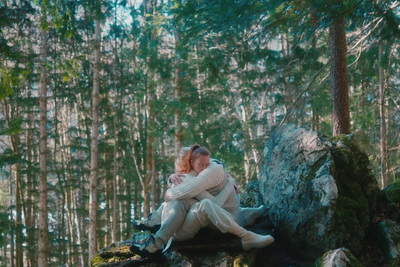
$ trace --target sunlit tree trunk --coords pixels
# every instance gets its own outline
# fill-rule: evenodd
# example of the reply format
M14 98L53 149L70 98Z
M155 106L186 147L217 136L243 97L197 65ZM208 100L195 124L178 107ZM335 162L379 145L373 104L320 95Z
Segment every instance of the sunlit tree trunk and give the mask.
M154 139L152 130L154 126L154 121L153 123L154 117L152 103L153 102L152 98L153 98L152 92L148 93L147 115L147 119L148 123L146 128L147 128L146 152L146 172L143 190L143 196L144 200L143 209L144 217L148 217L150 213L150 208L151 202L150 193L152 189L153 177L154 176L153 169L153 159L154 155L153 151L153 147L155 139Z
M114 161L113 168L113 198L112 215L113 213L112 221L113 225L112 226L112 242L115 243L117 239L117 215L119 211L119 206L117 202L118 186L118 120L119 118L117 112L119 89L118 61L117 46L117 40L115 40L114 45L114 85L115 83L114 91L113 116L113 124L114 146L113 157ZM116 19L116 13L114 18ZM116 27L116 20L115 24ZM115 8L116 11L116 6ZM116 1L115 4L116 5Z
M47 115L47 73L46 69L47 59L47 32L42 29L41 32L41 38L42 42L41 47L41 64L40 87L40 150L39 158L40 166L39 195L39 209L38 224L39 232L38 239L39 243L38 266L43 267L47 267L48 253L48 232L47 203Z
M176 73L175 82L174 93L176 104L174 115L175 131L174 135L175 151L175 156L177 156L179 152L182 147L182 131L181 112L181 108L179 105L181 101L181 95L183 74L181 65L182 61L181 48L182 50L179 32L175 31L175 45L176 67Z
M97 239L96 235L97 223L97 211L98 207L97 198L98 163L98 149L99 119L98 109L99 107L99 99L100 77L100 36L101 32L99 19L96 17L95 26L95 33L94 38L95 42L94 47L94 60L93 81L92 104L92 119L91 142L91 165L89 187L89 257L89 264L97 249Z
M146 172L143 187L143 199L144 197L143 209L144 217L148 217L150 213L150 205L153 209L155 208L154 203L155 201L154 196L155 190L154 155L155 131L156 127L154 109L155 109L154 104L156 96L156 86L155 82L157 78L157 69L150 65L152 58L150 57L147 68L146 97L146 153L145 168ZM146 16L149 23L155 16L156 12L157 0L152 1L144 1L144 5L146 8L146 13L153 15L151 16ZM147 34L150 39L149 42L153 42L157 38L155 30L147 29ZM150 53L155 53L155 51L151 51ZM151 193L153 197L151 202ZM154 47L151 49L158 49Z
M33 198L32 194L34 189L32 170L31 166L33 166L33 154L32 150L33 142L32 117L32 110L28 109L27 121L28 125L28 129L26 132L26 154L28 165L28 169L26 176L27 181L26 186L26 213L25 218L27 237L27 250L29 266L32 267L36 267L36 261L34 245L35 235L35 229L33 207ZM28 80L26 88L28 98L29 100L31 96L31 92L30 81Z
M333 127L333 135L348 134L350 133L350 113L349 100L348 85L347 66L346 43L345 18L342 14L340 17L334 20L330 27L330 48L331 70L332 99L333 109L332 113Z
M383 56L383 45L381 42L379 45L379 77L380 81L379 92L379 96L380 118L380 141L381 171L381 187L382 189L386 187L388 183L387 170L387 150L386 127L385 103L385 83L384 70L382 66Z
M20 164L16 162L13 166L11 174L14 178L15 190L15 217L14 221L15 231L15 252L16 266L23 266L23 249L22 244L23 244L22 221L22 196L21 185ZM14 105L10 105L8 100L6 98L3 103L5 103L4 108L8 128L11 128L12 120L14 118L18 118L18 107ZM17 134L12 134L10 137L12 148L14 155L19 155L19 149L20 139Z
M87 251L87 236L88 226L86 222L86 215L79 211L86 210L87 203L83 196L85 191L83 188L84 186L82 182L88 179L85 173L85 167L82 161L78 166L75 167L77 172L81 174L76 177L77 188L71 187L71 195L73 196L73 190L77 191L75 195L71 200L74 215L76 219L77 224L76 225L77 242L79 254L79 263L84 266L85 259L82 251ZM79 93L77 97L77 105L75 105L75 113L81 129L79 136L80 138L85 139L87 144L91 143L90 142L90 126L87 113L84 108L85 104L83 102L82 98L82 94ZM72 161L72 156L70 151L66 151L69 156L70 171L71 170L70 176L74 177ZM70 134L70 139L73 138ZM81 154L79 157L83 157Z
M15 267L15 243L13 230L12 232L10 228L10 233L9 238L10 242L10 262L11 267ZM9 221L11 222L14 220L13 215L13 202L12 198L9 198L9 208L10 206ZM9 179L9 195L12 196L13 194L13 186L12 177L10 174ZM10 165L10 169L9 173L11 174L12 172L11 167Z

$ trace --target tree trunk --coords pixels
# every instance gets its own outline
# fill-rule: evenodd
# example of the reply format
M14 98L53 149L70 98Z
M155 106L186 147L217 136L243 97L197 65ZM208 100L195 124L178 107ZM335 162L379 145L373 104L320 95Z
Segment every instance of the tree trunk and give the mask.
M118 62L117 45L117 41L115 38L114 51L114 74L115 94L113 108L113 120L114 126L113 124L114 146L113 157L114 161L113 178L113 206L112 211L113 215L112 222L113 223L112 228L112 242L115 243L117 239L117 216L118 210L119 205L117 205L118 183L118 158L117 160L118 154L118 122L117 124L118 118L117 110L118 96L118 87L119 83L118 74ZM115 1L115 11L116 9L116 3ZM117 15L115 14L115 20ZM115 23L116 26L116 20Z
M22 199L23 199L21 187L21 178L20 165L18 162L15 166L15 199L16 208L15 206L16 212L15 228L16 234L16 266L20 267L24 266L23 255L23 238L22 211ZM17 152L18 154L18 150L17 148Z
M100 26L100 22L97 18L95 22L94 51L94 61L93 80L92 103L92 119L91 142L91 165L89 187L89 257L89 264L97 249L97 239L96 235L97 223L97 210L98 206L97 199L97 191L98 169L98 149L99 117L98 111L99 105L100 72L100 35L101 31Z
M43 267L47 267L48 251L48 232L47 203L47 115L47 74L46 70L47 46L47 31L41 30L42 45L41 46L41 59L40 92L40 152L39 156L40 168L39 193L39 211L38 222L39 232L38 241L39 245L38 262L38 266Z
M146 119L147 123L146 128L146 134L147 138L146 143L146 161L145 166L146 172L144 184L143 189L143 195L144 201L143 208L144 216L148 217L150 213L151 198L150 193L153 192L153 204L154 202L154 191L155 181L154 164L153 166L154 158L154 147L155 137L154 132L156 128L154 109L154 102L156 91L156 85L154 84L157 78L157 68L151 67L153 59L150 57L148 62L147 69L147 79L154 79L151 81L147 81L146 88L147 91L146 96ZM146 19L151 21L156 14L157 1L144 1L144 5L146 6L146 13L152 13L154 16L147 16ZM148 36L151 42L156 39L156 31L148 31ZM151 51L151 53L155 53L157 51ZM155 46L151 49L157 49Z
M11 230L9 234L10 234L10 257L11 267L15 267L15 247L14 232L10 229ZM9 198L9 208L10 206L9 215L9 221L11 222L14 220L13 215L13 202L12 198ZM13 186L12 177L10 174L9 179L9 195L12 196L13 194ZM10 167L9 173L12 173L11 166Z
M23 266L23 237L22 214L22 201L23 197L21 187L20 163L15 163L13 166L13 170L12 172L15 179L15 225L15 246L16 266ZM16 118L19 116L18 111L18 107L10 105L9 104L6 98L4 101L4 106L7 126L11 129L12 118ZM20 137L16 134L11 134L10 139L14 155L19 155Z
M181 56L180 48L181 49L180 37L179 33L175 31L175 45L176 67L176 72L175 83L174 94L176 102L176 106L174 114L175 133L174 134L175 152L175 156L177 156L179 152L182 147L182 131L181 112L181 108L179 105L181 101L182 80L183 78L182 68L180 65L182 61Z
M381 42L379 45L379 77L380 81L379 92L380 122L380 141L381 147L380 145L381 167L381 187L382 189L386 187L388 183L387 170L387 157L386 152L387 148L386 131L386 126L385 103L385 83L384 70L382 66L383 50L383 45Z
M32 152L33 140L32 123L32 119L31 110L28 110L28 118L27 116L28 129L26 132L26 154L28 165L28 170L26 176L27 181L26 196L26 208L27 212L25 218L27 237L27 250L29 266L32 267L36 267L36 261L34 244L35 236L35 229L34 219L35 217L33 211L33 198L32 194L34 190L33 175L32 176L31 166L33 166L33 156ZM27 83L27 91L28 99L31 99L31 95L30 80Z
M151 203L150 192L152 188L153 174L153 145L154 139L150 130L151 126L149 124L147 127L148 129L146 151L146 169L145 182L143 190L144 205L143 206L144 217L148 217L150 214L150 207ZM150 119L150 115L148 115L148 119Z
M333 109L332 113L333 129L333 135L348 134L350 133L350 110L349 106L348 83L347 68L346 45L345 18L341 16L335 20L330 27L330 48L331 70L332 99Z

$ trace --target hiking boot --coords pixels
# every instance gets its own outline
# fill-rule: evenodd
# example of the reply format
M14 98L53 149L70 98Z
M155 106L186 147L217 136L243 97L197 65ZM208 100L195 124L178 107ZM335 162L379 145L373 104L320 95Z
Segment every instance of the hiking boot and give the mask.
M162 247L156 245L156 241L153 235L148 239L148 240L142 243L136 243L131 245L130 247L130 251L141 256L142 257L157 256L161 255L161 249Z
M141 220L140 221L136 220L132 223L132 227L138 230L146 231L147 230L151 232L151 233L155 233L160 229L161 225L161 216L156 212L154 212L150 214L148 218Z

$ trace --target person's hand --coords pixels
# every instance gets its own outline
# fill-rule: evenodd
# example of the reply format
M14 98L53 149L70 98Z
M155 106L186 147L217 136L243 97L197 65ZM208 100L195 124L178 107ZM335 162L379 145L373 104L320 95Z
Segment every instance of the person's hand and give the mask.
M170 183L174 185L175 186L176 186L182 183L183 180L182 179L184 176L185 175L181 173L177 173L170 176Z

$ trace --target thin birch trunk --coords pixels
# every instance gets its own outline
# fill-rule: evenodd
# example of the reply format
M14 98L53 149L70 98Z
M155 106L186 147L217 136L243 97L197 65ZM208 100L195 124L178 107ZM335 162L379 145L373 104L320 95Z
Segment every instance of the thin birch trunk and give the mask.
M91 143L91 167L90 174L89 197L89 262L90 263L92 258L95 254L97 250L97 239L96 235L97 225L97 211L98 207L97 198L98 163L98 149L99 117L98 111L99 105L100 72L100 35L101 31L100 26L100 21L96 18L95 25L95 34L94 38L95 42L94 49L94 62L93 81L92 104L92 120Z
M181 110L180 104L181 100L182 82L183 76L182 68L180 65L182 62L181 56L182 56L180 51L181 47L180 37L179 33L175 31L175 45L176 63L177 67L176 68L176 72L175 83L174 94L176 102L176 105L174 113L174 117L175 131L174 135L175 151L175 156L177 156L179 152L182 147L182 133Z
M381 188L384 189L388 185L387 168L387 156L386 152L387 148L386 131L386 126L385 103L385 81L384 70L382 66L383 54L383 45L381 42L379 45L379 77L380 81L379 92L379 96L380 118L380 145L381 167Z
M10 267L15 267L15 244L14 235L13 231L10 231L10 255ZM13 202L11 197L9 200L9 208L10 206L9 220L11 223L14 219L13 216L13 208ZM9 178L9 195L12 196L13 194L13 188L12 175L10 175ZM9 173L11 174L12 172L11 165Z
M28 263L30 267L37 267L36 263L34 243L35 238L34 233L34 225L33 202L33 198L32 193L34 189L33 177L31 171L27 171L26 177L27 181L26 196L26 206L27 212L25 218L27 237L27 250L28 258L27 256ZM28 164L28 169L32 169L30 167L33 163L33 158L32 149L33 143L32 122L32 112L29 108L28 113L27 121L28 125L28 129L26 132L26 152ZM31 97L31 93L30 81L27 82L27 94L29 100Z
M118 126L117 122L118 118L117 112L118 94L118 73L117 68L118 68L117 45L116 41L115 39L114 52L114 74L115 94L113 106L113 124L114 146L113 157L114 161L113 176L113 197L112 216L113 214L112 223L113 223L112 228L112 242L115 243L117 239L117 216L118 210L119 205L117 205L118 183L118 137L117 132L118 134ZM115 16L116 18L116 13Z

